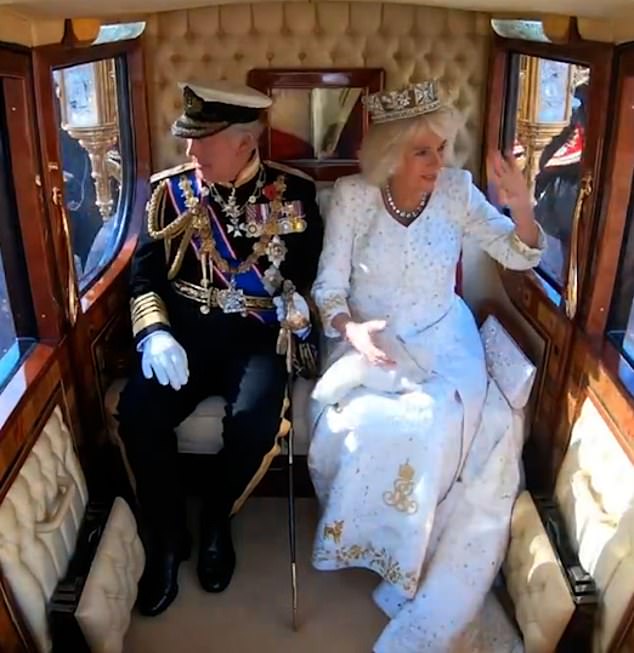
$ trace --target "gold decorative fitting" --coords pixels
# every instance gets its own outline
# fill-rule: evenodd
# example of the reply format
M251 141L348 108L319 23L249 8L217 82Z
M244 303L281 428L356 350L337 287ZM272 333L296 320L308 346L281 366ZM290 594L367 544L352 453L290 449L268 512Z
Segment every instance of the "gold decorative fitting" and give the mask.
M165 304L158 294L153 292L149 292L131 300L130 305L132 324L132 329L134 338L145 329L156 324L170 325Z
M226 312L230 312L226 303L226 290L218 289L213 287L207 288L188 282L180 280L175 280L171 283L176 293L186 298L201 304L201 312L208 313L211 308L221 308ZM242 294L241 298L244 309L261 310L273 309L274 305L271 298L253 296Z
M190 88L186 86L183 91L184 98L185 110L187 114L199 114L203 111L204 105L203 100L196 95Z
M417 116L433 112L440 108L441 104L438 91L438 82L434 80L428 80L420 83L411 84L401 90L385 92L380 92L368 95L363 101L369 112L373 122L378 124Z

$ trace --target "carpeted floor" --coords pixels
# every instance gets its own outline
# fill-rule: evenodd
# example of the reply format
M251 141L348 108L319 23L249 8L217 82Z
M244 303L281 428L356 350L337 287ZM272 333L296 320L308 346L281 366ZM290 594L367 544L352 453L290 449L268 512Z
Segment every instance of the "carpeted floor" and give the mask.
M372 647L388 619L375 606L370 598L379 577L365 570L349 570L334 572L317 572L309 565L316 519L316 501L312 499L297 499L299 596L299 627L296 633L291 628L291 607L287 506L286 499L252 497L232 524L238 562L232 583L224 593L217 595L205 593L199 586L196 574L196 547L190 560L180 567L180 591L176 600L166 612L155 618L146 618L135 613L126 640L125 653L371 653ZM460 653L523 653L522 644L493 595L489 593L482 615L480 635ZM191 520L193 533L198 519L193 505Z
M180 590L178 597L166 612L156 618L146 618L135 613L126 640L125 653L322 653L368 653L387 620L371 601L371 593L379 578L363 569L328 573L315 571L309 563L316 518L316 502L312 499L298 499L297 504L299 596L299 629L295 633L291 628L289 552L286 499L252 498L232 523L238 563L232 583L224 593L217 595L205 593L199 586L196 574L196 547L190 560L181 566L179 578ZM192 525L197 521L193 512Z

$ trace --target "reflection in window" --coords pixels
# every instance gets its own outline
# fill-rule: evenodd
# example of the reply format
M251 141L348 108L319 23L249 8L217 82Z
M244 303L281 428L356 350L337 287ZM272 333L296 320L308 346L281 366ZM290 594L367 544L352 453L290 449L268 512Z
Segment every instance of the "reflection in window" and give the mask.
M125 226L129 170L131 163L129 120L122 120L127 114L126 108L127 99L125 74L114 58L74 66L54 71L54 79L59 105L59 136L64 178L64 197L70 221L76 272L80 289L84 290L114 258Z
M501 37L511 39L519 39L546 43L550 42L544 31L542 20L495 19L491 19L491 24L494 31Z
M9 298L4 268L0 251L0 387L9 376L17 364L19 357L16 346L18 341Z
M146 26L145 21L140 22L122 23L117 24L101 25L98 35L92 45L96 45L137 38L142 34Z
M35 342L34 318L26 268L22 248L11 168L6 123L1 109L4 105L0 86L0 390L8 382L27 352Z
M631 204L628 216L628 224L624 240L616 286L615 287L608 328L608 336L634 366L634 216L634 206Z
M363 135L363 110L360 98L363 89L353 88L282 89L278 88L273 90L274 103L270 114L271 134L271 148L272 158L279 160L307 160L312 159L357 160L357 149Z
M507 116L514 120L508 135L512 140L514 154L523 170L534 197L536 217L547 235L547 248L539 270L558 290L563 287L574 213L581 175L581 166L585 137L589 75L589 68L564 62L522 55L517 55L513 66L517 79L516 109Z

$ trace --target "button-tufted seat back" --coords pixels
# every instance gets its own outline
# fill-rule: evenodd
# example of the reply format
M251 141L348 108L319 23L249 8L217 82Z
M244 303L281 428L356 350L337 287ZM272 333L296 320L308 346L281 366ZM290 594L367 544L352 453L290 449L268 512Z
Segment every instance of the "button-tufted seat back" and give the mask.
M183 10L157 14L148 21L145 38L153 159L156 171L184 161L184 142L170 135L170 124L181 110L182 102L176 82L194 79L201 82L224 78L244 82L249 70L256 68L343 68L376 67L385 69L387 89L432 77L439 79L452 105L458 109L460 126L455 147L455 164L466 167L478 178L479 172L490 29L487 15L481 13L410 5L358 2L272 3L238 4Z
M86 481L73 447L73 440L63 418L60 408L56 406L0 505L0 567L37 647L38 653L49 653L53 645L48 615L49 605L59 581L65 578L78 541L78 537L88 502ZM84 585L74 615L92 653L121 653L137 591L137 583L144 566L144 553L137 531L134 516L123 499L117 497L110 512Z
M619 632L619 627L634 597L634 467L592 402L588 398L575 425L570 443L557 479L555 495L569 538L583 568L591 575L597 585L599 602L592 646L593 653L607 653ZM569 590L530 494L524 492L517 501L513 513L510 544L504 568L508 591L514 603L516 617L524 636L526 653L549 653L554 650L567 627L575 609Z
M76 544L77 536L88 498L86 482L73 448L72 438L64 422L61 410L57 406L47 422L0 506L0 566L40 651L50 651L51 643L47 620L47 605L59 580L65 573Z
M634 595L634 465L619 444L591 400L587 399L574 429L570 444L558 475L555 494L565 519L568 532L584 569L589 572L597 584L600 602L593 646L594 653L603 653L608 651Z

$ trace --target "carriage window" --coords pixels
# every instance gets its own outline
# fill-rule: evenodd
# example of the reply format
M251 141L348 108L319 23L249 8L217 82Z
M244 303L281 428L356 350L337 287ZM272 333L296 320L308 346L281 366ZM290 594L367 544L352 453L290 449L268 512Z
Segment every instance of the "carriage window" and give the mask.
M4 104L0 84L0 390L4 387L16 370L24 357L35 342L35 324L26 268L20 235L14 189L12 181L8 141L5 137L7 127L1 109Z
M0 387L9 376L16 365L19 359L16 355L17 336L7 289L6 278L0 254Z
M86 290L115 256L125 233L132 182L132 153L126 72L123 60L107 59L55 70L53 75L58 100L59 138L64 180L64 199L69 218L77 279L81 291Z
M608 337L634 367L634 201L631 201L628 216L628 224L622 252L620 264L608 326Z
M534 198L536 217L547 235L547 248L538 271L559 291L564 285L573 218L581 175L581 163L585 139L587 100L590 75L589 68L554 60L516 54L513 61L512 85L513 97L508 98L505 126L505 149L511 145L515 156L523 170Z

